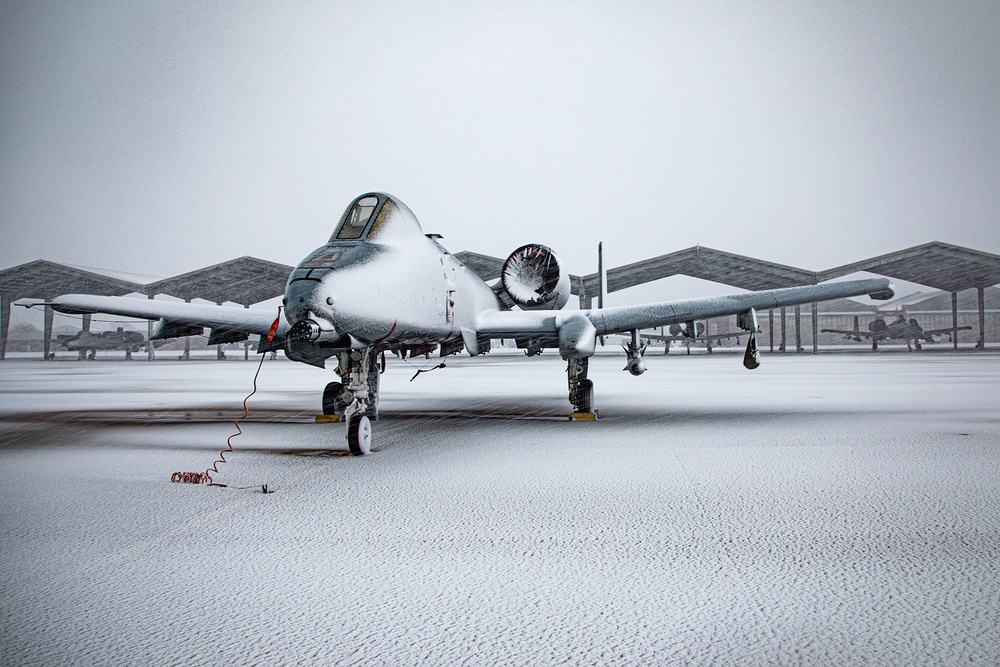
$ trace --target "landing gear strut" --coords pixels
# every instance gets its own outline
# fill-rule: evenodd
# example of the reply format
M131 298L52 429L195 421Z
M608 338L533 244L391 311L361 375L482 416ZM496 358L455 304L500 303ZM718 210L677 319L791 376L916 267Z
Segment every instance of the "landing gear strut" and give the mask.
M342 417L347 423L346 435L351 453L355 455L369 454L372 437L372 422L378 419L379 370L376 361L378 352L374 348L348 350L339 354L337 373L344 382L332 382L327 385L323 394L323 415L336 415Z
M569 392L569 399L575 408L571 419L592 419L596 418L593 408L593 382L587 378L589 358L569 358L567 368Z

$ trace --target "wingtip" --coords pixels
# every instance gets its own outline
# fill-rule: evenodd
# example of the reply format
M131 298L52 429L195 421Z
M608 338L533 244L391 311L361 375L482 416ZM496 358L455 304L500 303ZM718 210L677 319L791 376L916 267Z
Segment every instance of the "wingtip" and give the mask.
M869 293L869 297L874 300L878 300L883 301L891 299L895 296L895 288L893 282L887 280L885 281L880 281L880 288L875 291Z

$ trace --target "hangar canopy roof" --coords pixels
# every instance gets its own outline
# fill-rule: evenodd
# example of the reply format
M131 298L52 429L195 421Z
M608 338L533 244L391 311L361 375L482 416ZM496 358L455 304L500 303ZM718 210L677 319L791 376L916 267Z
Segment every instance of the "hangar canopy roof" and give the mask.
M675 275L685 275L750 290L762 290L814 284L817 280L814 272L729 253L701 246L697 246L607 270L607 289L609 293ZM597 295L599 287L598 275L594 273L583 277L587 295Z
M1000 283L1000 256L936 241L930 243L872 258L817 273L818 280L823 281L860 271L865 271L924 285L951 292L955 292L971 288L991 286Z
M813 284L861 271L887 276L951 292L1000 284L1000 256L940 242L934 242L818 272L814 272L698 246L607 270L609 293L674 275L685 275L751 290L759 290ZM292 267L251 257L237 259L144 285L134 282L44 260L39 260L0 271L0 297L9 302L24 298L48 299L61 294L80 293L111 296L137 292L149 295L166 294L185 299L205 299L219 303L231 302L249 305L281 295ZM486 282L499 278L503 259L466 251L454 255ZM571 275L572 293L592 298L598 294L598 275L594 273L583 276Z
M455 253L454 257L480 277L484 281L489 281L494 280L500 277L504 260L494 257L468 251L464 251Z
M11 302L22 298L49 299L62 294L79 293L107 296L113 296L142 291L142 287L136 283L44 260L38 260L0 271L0 297Z
M248 305L267 300L283 294L286 282L294 267L245 256L236 259L145 285L140 291L148 295L164 294L188 300L198 298L220 303L230 302Z

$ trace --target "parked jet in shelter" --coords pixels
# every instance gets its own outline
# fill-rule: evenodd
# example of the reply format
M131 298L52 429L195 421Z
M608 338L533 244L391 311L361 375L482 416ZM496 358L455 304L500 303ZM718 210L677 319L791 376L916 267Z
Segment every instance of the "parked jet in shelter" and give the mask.
M119 326L116 332L106 331L98 333L83 330L75 335L61 335L57 337L57 341L64 349L78 352L81 359L86 358L95 359L97 350L125 350L127 359L131 359L131 354L139 350L145 343L145 337L139 332L126 331Z
M935 342L934 336L946 334L953 336L960 330L970 330L971 326L952 327L944 329L930 330L924 330L914 317L908 320L902 314L889 325L880 317L869 323L867 333L859 330L859 318L854 316L854 330L823 329L822 332L840 333L845 335L845 339L850 339L859 342L864 338L869 338L872 343L872 351L877 351L879 341L893 339L905 341L909 351L922 349L920 341Z
M412 211L396 198L385 193L366 193L350 203L328 242L309 254L290 274L284 296L284 320L261 310L117 297L65 295L46 302L61 313L104 313L159 320L154 338L202 333L202 327L211 327L213 339L229 342L259 333L258 353L282 348L290 359L320 367L333 358L339 381L329 383L323 395L324 413L344 418L349 449L357 455L369 451L372 425L378 414L380 352L393 346L439 346L442 357L466 350L472 357L489 351L491 339L514 339L530 356L546 347L557 348L568 364L569 398L577 418L593 418L593 383L587 378L589 357L594 355L598 336L630 332L632 341L625 347L628 372L639 376L645 369L639 330L727 315L737 315L738 324L750 336L743 364L751 369L758 366L756 310L866 294L884 300L894 296L890 280L872 279L696 299L589 310L564 310L570 296L570 277L554 253L543 245L524 245L507 257L497 284L488 285L441 246L434 235L425 235Z
M692 345L697 342L704 341L709 352L712 352L713 343L722 340L730 340L735 338L738 346L740 337L747 332L733 332L710 334L705 334L706 324L698 321L694 327L689 329L687 325L682 326L678 323L671 324L668 329L668 334L660 334L644 332L639 335L642 339L664 341L664 354L668 354L671 342L679 341L685 345L689 354Z

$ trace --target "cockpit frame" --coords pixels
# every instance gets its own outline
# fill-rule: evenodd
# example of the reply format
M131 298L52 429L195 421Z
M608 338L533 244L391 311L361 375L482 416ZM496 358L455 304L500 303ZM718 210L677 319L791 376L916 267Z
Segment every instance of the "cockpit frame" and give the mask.
M330 239L329 243L361 240L367 238L373 224L378 218L388 199L376 193L367 193L354 200L345 212ZM372 204L370 200L375 200Z

